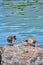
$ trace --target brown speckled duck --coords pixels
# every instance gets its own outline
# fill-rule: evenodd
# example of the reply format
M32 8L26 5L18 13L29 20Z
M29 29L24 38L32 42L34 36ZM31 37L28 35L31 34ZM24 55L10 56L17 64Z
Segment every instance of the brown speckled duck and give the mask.
M23 41L23 44L28 44L26 45L34 46L35 48L36 39L34 38L30 38L28 39Z

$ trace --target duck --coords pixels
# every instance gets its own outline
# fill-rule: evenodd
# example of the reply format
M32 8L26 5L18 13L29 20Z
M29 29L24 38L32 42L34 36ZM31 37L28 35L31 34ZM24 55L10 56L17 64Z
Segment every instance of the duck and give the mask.
M23 44L33 46L35 47L36 39L34 38L30 38L25 40L24 39Z
M36 39L34 38L29 38L28 41L29 44L35 44L36 43Z
M16 36L9 36L7 39L7 40L10 44L8 45L12 46L14 41L16 40Z

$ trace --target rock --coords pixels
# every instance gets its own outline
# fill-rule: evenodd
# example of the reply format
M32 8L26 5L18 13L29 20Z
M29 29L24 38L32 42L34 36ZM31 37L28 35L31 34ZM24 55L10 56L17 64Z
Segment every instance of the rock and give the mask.
M19 45L15 45L13 46L7 46L3 47L4 50L2 54L2 65L43 65L43 48L38 47L34 47L34 49L31 45L31 47L29 46Z

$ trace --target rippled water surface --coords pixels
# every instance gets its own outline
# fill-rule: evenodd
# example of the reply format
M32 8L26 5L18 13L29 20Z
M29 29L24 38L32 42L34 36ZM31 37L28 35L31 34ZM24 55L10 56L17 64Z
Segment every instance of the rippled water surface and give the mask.
M40 0L40 2L31 2L33 1L29 2L25 1L26 2L22 1L15 1L17 0L13 1L15 0L11 1L3 0L4 1L0 0L0 46L4 46L4 45L8 44L7 39L8 36L11 35L16 35L17 37L17 41L16 39L15 43L21 43L22 41L23 40L31 37L36 38L38 44L41 43L39 44L43 45L43 0Z

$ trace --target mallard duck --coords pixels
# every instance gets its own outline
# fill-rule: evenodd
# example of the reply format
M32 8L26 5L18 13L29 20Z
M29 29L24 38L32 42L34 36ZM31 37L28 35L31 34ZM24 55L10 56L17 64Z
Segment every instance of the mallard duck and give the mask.
M16 36L9 36L7 39L7 41L11 44L9 45L13 45L13 43L16 39Z

